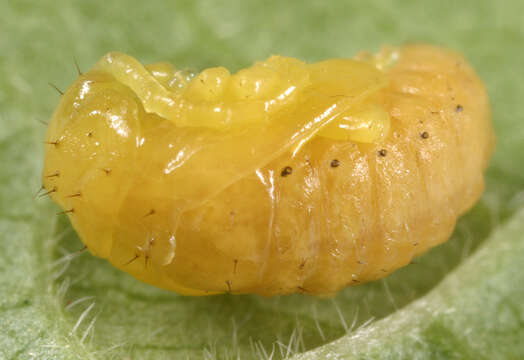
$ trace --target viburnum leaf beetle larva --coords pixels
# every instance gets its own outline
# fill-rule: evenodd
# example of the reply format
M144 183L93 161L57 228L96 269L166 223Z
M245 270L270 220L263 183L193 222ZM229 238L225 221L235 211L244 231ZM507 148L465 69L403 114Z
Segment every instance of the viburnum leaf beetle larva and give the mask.
M193 75L164 62L144 66L128 55L109 53L65 91L48 127L43 183L47 194L62 207L89 251L147 283L189 295L257 293L267 295L294 293L331 294L346 286L380 278L409 263L413 257L448 239L457 218L474 204L484 188L483 174L494 144L488 99L482 82L459 54L429 45L414 45L385 49L375 55L363 53L353 59L336 59L310 64L291 58L275 56L233 74L223 67L210 68Z

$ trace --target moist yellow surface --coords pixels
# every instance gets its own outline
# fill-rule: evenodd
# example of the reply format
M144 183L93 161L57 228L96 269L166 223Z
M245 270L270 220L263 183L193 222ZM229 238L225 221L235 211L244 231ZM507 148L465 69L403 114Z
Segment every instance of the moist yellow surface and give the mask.
M275 56L232 74L223 67L209 68L195 75L164 62L143 66L135 58L119 53L106 54L88 73L81 75L63 96L49 125L43 183L52 198L64 209L89 251L145 282L184 294L201 295L227 292L269 295L298 292L329 295L346 286L378 279L409 263L413 257L448 239L457 218L477 200L483 190L483 173L494 145L489 106L483 84L460 55L435 47L419 45L385 49L376 55L362 53L354 59L335 59L309 64L293 58Z

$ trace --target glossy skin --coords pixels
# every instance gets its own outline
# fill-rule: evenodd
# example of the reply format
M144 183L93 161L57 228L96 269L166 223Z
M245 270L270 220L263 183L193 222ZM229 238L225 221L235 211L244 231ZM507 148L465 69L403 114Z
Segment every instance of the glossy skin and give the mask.
M131 57L115 53L106 55L90 72L81 76L65 93L49 125L43 181L52 198L64 209L89 251L145 282L183 294L202 295L230 292L270 295L298 292L329 296L344 287L384 277L428 249L448 239L458 216L471 207L483 191L483 174L494 146L489 107L484 85L461 56L436 47L419 45L384 51L375 56L361 54L357 60L332 60L310 65L291 58L274 57L232 75L224 68L209 68L196 76L178 71L165 62L144 67Z

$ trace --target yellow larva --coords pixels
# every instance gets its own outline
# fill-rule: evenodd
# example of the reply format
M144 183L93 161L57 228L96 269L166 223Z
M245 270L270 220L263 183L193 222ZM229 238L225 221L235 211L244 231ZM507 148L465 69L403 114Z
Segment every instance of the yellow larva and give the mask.
M63 208L89 251L145 282L183 294L254 293L265 295L295 293L331 295L343 287L384 277L428 249L448 239L458 217L473 205L483 191L483 173L492 151L493 139L488 100L483 84L461 56L443 49L422 44L384 50L376 55L362 54L354 59L336 59L310 64L291 58L275 56L233 74L223 67L211 68L194 75L178 70L166 62L144 66L131 57L117 52L106 55L64 93L48 127L43 183L50 196Z

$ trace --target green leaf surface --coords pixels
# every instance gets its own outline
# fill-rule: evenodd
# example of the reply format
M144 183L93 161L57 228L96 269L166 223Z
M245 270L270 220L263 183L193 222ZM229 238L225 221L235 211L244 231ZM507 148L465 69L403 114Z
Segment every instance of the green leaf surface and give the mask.
M466 1L243 1L48 1L0 0L0 235L0 359L276 359L290 357L305 359L515 359L524 358L524 252L524 117L520 108L524 92L524 50L524 3L518 0ZM45 126L60 96L48 85L49 81L64 90L76 77L74 57L85 70L107 51L117 50L132 54L143 62L166 60L193 70L221 64L234 70L276 53L313 61L334 57L348 57L363 49L375 51L382 43L399 44L407 42L430 42L462 51L487 83L499 143L487 176L487 190L480 202L458 222L453 238L384 280L346 289L330 300L298 295L269 298L250 296L183 297L141 283L85 252L78 252L83 246L65 217L56 216L57 209L49 200L33 198L40 185Z

